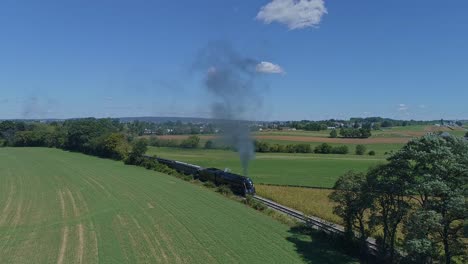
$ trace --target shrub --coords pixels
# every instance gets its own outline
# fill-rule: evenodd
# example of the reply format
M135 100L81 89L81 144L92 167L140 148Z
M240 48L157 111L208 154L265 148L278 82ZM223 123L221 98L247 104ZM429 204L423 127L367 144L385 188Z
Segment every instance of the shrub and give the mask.
M298 153L311 153L312 151L310 144L298 144L296 145L295 146L295 152Z
M217 187L216 191L222 194L227 196L228 195L233 195L233 193L231 189L230 190L229 186L225 185L220 185L222 186Z
M199 144L200 140L199 136L193 135L191 136L190 136L186 139L181 142L180 147L185 148L197 148Z
M258 152L264 152L262 153L270 152L270 147L269 143L261 141L255 141L254 143L255 147L255 151Z
M349 153L349 149L348 146L344 145L341 146L333 147L331 151L331 153L336 154L347 154Z
M376 154L376 152L372 150L370 151L369 151L368 155L373 156L377 155Z
M261 211L265 211L268 207L266 206L262 203L254 199L252 196L248 195L244 201L245 204L255 209L256 210Z
M328 154L332 152L332 146L326 143L323 143L315 147L314 151L315 153L324 154Z
M206 149L210 149L214 148L214 144L213 141L209 140L205 142L204 148Z
M364 155L366 151L366 146L360 144L356 146L356 150L355 151L356 155Z
M207 181L203 183L204 186L208 188L215 188L216 186L213 182L209 181Z
M336 138L338 135L337 131L335 130L337 129L333 129L330 133L330 137L332 138Z

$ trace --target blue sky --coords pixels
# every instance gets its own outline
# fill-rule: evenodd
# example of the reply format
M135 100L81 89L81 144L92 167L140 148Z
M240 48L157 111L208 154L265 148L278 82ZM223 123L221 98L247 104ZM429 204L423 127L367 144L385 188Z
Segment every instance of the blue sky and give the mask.
M310 5L309 1L275 0L123 1L31 1L17 1L5 0L0 2L0 118L43 118L143 116L210 116L210 95L203 86L203 76L191 69L198 51L214 41L229 43L241 56L280 67L284 73L276 74L260 73L256 84L263 102L251 114L252 119L273 120L346 118L358 116L379 116L407 119L468 119L468 1L404 0L380 1L370 0L330 1L312 0L307 14L298 13L297 4Z

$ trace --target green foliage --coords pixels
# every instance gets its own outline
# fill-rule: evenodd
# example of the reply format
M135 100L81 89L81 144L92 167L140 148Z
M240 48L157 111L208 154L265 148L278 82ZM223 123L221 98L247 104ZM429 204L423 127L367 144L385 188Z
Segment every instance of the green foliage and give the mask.
M349 153L349 149L348 146L344 145L340 146L333 147L331 153L334 154L347 154Z
M233 193L231 189L230 190L229 186L225 185L221 185L217 187L216 191L222 194L227 196L232 195L233 195Z
M216 188L216 186L213 182L209 181L207 181L203 183L204 186L208 188Z
M370 209L370 221L367 228L377 228L382 230L382 236L378 238L380 255L383 260L393 264L396 260L396 235L402 224L405 237L403 245L406 252L405 259L411 263L430 263L443 259L443 263L451 263L456 259L467 259L463 232L467 214L466 191L468 175L468 141L456 136L427 135L421 138L411 141L400 150L388 158L388 163L369 170L363 183L363 176L351 175L346 175L339 179L334 187L346 190L355 190L350 193L335 191L331 198L338 202L335 212L342 217L348 228L351 213L349 209L357 197L365 197L373 200ZM361 188L354 187L363 185L367 187ZM356 207L362 209L367 207Z
M372 150L368 152L368 155L373 156L377 155L375 154L377 153L373 150Z
M340 135L345 138L369 138L371 135L371 130L369 127L365 128L359 128L353 127L355 128L341 128L340 131Z
M385 259L390 263L394 263L395 259L397 232L404 218L410 210L410 206L407 197L410 194L406 180L406 175L409 168L400 162L388 163L390 164L381 165L369 170L367 174L367 194L372 197L375 205L371 210L371 227L378 226L382 228L383 235L379 240L379 244L380 256Z
M337 180L334 187L334 191L329 195L330 199L336 203L332 211L337 215L342 218L345 225L345 239L349 242L353 242L355 239L354 230L358 230L359 234L359 245L361 249L361 258L364 259L366 258L367 247L366 240L369 236L371 232L366 217L372 208L373 204L372 194L370 195L366 180L366 175L362 173L358 173L351 171L349 171Z
M99 156L105 157L117 160L122 160L126 159L130 149L130 147L124 135L119 133L112 133L109 135L100 137L93 141L92 140L92 144L97 149L93 152Z
M337 131L335 130L337 129L332 129L332 131L330 133L330 137L332 138L336 138L338 135Z
M314 152L317 153L324 154L328 154L332 153L332 148L333 148L330 144L326 143L323 143L315 147Z
M452 136L427 135L419 139L411 141L401 150L389 158L390 162L404 164L408 169L407 177L408 187L413 194L412 198L417 201L413 205L416 212L410 215L406 230L407 235L406 244L412 258L427 258L429 262L434 256L430 248L442 248L445 263L451 263L454 257L466 255L463 251L463 230L465 218L468 212L465 199L468 174L468 142L461 138ZM414 227L415 223L419 221L426 216L425 221L431 221L426 228L430 228L425 232L421 232ZM418 245L426 245L421 249Z
M334 147L327 143L323 143L321 144L316 146L314 150L314 153L321 154L345 154L349 153L349 149L348 146L344 145L340 146L336 146Z
M215 148L214 142L210 140L209 140L205 142L204 148L207 149L211 149Z
M265 211L268 207L262 203L254 199L251 195L247 195L245 200L244 201L245 204L255 209L256 210L261 211Z
M180 147L185 148L198 148L199 142L200 142L200 138L198 136L194 135L190 136L186 139L181 142Z
M255 151L261 153L275 152L278 153L311 153L312 151L310 144L290 144L285 146L280 144L275 144L271 145L270 143L263 141L259 141L255 140L254 143Z
M139 165L145 160L143 156L147 152L148 148L148 141L145 139L138 139L132 143L132 149L125 162L127 164ZM143 166L148 168L152 166L147 165Z
M358 144L360 145L356 145L355 154L358 155L364 155L366 151L366 146L364 145Z

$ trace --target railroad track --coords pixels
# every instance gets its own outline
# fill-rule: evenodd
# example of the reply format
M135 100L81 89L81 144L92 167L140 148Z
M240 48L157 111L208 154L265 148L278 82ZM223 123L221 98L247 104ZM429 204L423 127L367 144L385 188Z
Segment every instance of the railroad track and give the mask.
M307 216L301 212L282 205L268 199L256 195L252 198L264 204L270 208L280 212L289 216L299 221L308 225L317 230L319 230L329 234L340 235L344 235L344 227L340 225L334 224L317 217ZM368 248L370 249L371 253L376 254L377 252L377 246L376 242L374 238L368 238L367 241Z

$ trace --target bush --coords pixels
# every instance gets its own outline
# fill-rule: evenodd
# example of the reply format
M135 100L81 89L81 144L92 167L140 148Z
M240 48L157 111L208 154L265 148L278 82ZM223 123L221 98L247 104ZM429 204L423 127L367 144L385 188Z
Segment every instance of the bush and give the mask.
M191 136L190 136L186 139L181 142L180 147L185 148L197 148L199 144L200 140L199 136L193 135Z
M231 189L230 190L229 186L225 185L220 185L222 186L217 187L216 191L222 194L227 196L229 195L233 195L233 193Z
M312 151L310 144L298 144L296 145L295 146L295 152L298 153L311 153Z
M326 143L323 143L315 147L314 151L315 153L324 154L330 154L332 151L332 146Z
M209 181L207 181L203 183L204 186L208 188L215 188L216 186L213 182Z
M376 152L372 150L370 151L369 151L368 155L373 156L377 155L376 154Z
M366 146L360 144L356 146L356 150L355 151L356 155L364 155L366 151Z
M370 128L341 128L340 130L340 134L342 137L349 138L368 138L371 136L371 132Z
M255 141L254 143L255 147L255 151L263 153L270 152L270 147L269 143L261 141Z
M252 196L248 195L244 201L245 204L255 209L256 210L261 211L265 211L268 207L266 206L262 203L254 199Z
M348 146L344 145L341 146L333 147L331 152L334 154L347 154L349 153L349 149Z
M338 135L337 131L335 130L337 129L333 129L330 133L330 137L332 138L336 138Z
M213 141L209 140L205 142L204 148L207 149L212 149L214 148L214 144Z

